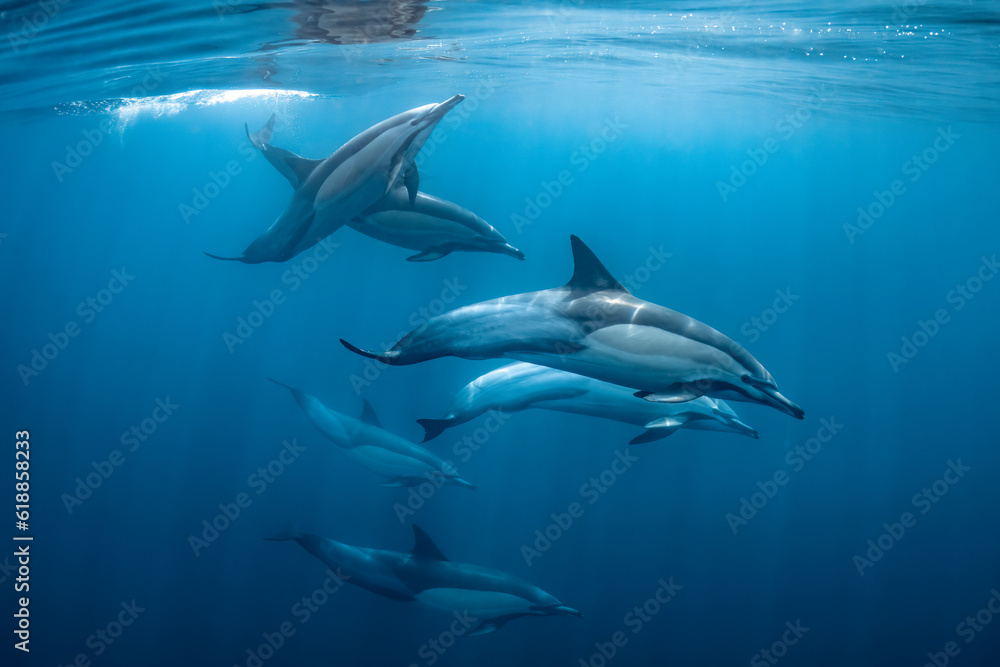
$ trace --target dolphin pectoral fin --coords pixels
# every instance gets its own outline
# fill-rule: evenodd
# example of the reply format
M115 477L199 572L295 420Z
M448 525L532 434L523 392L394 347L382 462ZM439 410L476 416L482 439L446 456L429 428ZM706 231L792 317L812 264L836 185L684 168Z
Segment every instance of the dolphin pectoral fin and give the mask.
M681 403L690 401L699 398L705 394L706 390L701 389L690 383L675 383L663 391L654 392L644 391L638 391L633 394L637 397L650 402L665 403Z
M634 438L629 443L630 445L643 444L662 439L667 437L676 431L680 427L674 427L670 428L650 428Z
M284 541L297 539L301 536L301 532L296 524L288 524L281 532L271 537L266 537L263 539L270 541Z
M469 634L470 637L483 635L491 633L495 631L502 626L502 623L496 623L490 620L482 622L473 629Z
M647 429L674 429L682 427L686 421L675 416L665 416L649 421L644 427Z
M422 476L415 477L411 476L400 476L391 478L380 484L380 486L393 488L396 487L413 487L424 483L428 481L428 477ZM462 486L475 490L477 486L460 477L454 477L442 476L439 478L446 482L453 482ZM441 473L434 473L436 478Z
M413 477L394 477L380 484L380 486L392 488L401 487L411 487L425 480Z
M416 486L428 481L428 477L420 476L396 476L388 479L380 484L380 486L391 488L404 487L411 487ZM459 478L445 478L449 481L455 481L475 489L477 487Z
M508 622L526 614L511 614L488 619L486 619L470 631L469 636L478 636L491 633L501 628Z
M390 169L387 178L386 187L383 196L388 195L396 186L400 178L400 174L405 161L405 148L402 149L393 156ZM404 173L404 180L406 175Z
M650 442L670 436L683 426L686 421L675 416L665 416L646 423L644 427L648 430L636 437L628 444L641 444Z
M344 339L340 339L340 342L348 349L353 352L362 356L380 361L386 364L391 365L395 363L392 357L386 356L363 350L351 344Z
M420 252L407 258L407 261L418 262L431 261L442 258L449 254L450 251L442 251L432 248Z
M203 251L203 254L211 258L224 261L235 261L246 262L242 256L238 257L224 257L216 255Z
M453 425L453 420L447 419L418 419L417 422L424 428L425 432L424 439L420 442L426 442L431 439L435 438L448 428Z
M408 192L409 205L414 207L419 185L419 175L416 164L414 162L404 176L403 182Z

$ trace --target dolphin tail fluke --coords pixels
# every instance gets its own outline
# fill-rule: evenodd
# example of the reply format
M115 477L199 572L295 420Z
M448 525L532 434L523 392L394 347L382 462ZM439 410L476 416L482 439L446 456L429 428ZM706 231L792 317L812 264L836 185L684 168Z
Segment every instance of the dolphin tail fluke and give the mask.
M254 133L251 133L247 124L245 122L245 129L248 139L255 148L262 152L266 151L270 144L276 118L276 114L272 113L268 121L261 129Z
M393 358L386 355L380 355L376 353L363 350L351 344L344 339L340 339L340 342L349 350L364 357L371 358L386 364L391 365L396 363Z
M264 538L265 540L272 541L285 541L298 539L302 534L297 525L293 524L288 524L283 530L276 535Z
M418 419L417 422L424 428L425 432L424 439L420 442L426 442L440 435L446 429L453 425L453 421L449 419Z
M276 115L272 114L267 123L257 132L251 133L245 123L245 128L247 136L252 145L289 181L293 188L299 188L308 178L312 172L323 160L308 159L286 150L271 145Z

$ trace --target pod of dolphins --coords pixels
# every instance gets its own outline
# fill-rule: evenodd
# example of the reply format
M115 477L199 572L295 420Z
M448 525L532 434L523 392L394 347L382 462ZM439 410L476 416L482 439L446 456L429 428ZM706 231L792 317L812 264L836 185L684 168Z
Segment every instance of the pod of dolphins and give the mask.
M210 257L247 263L284 262L313 246L345 225L376 239L419 252L407 259L414 261L430 261L460 250L502 253L524 260L523 253L506 242L503 236L484 220L464 208L418 191L419 176L414 159L442 117L465 97L457 95L444 102L418 107L377 124L352 139L326 159L308 159L271 145L275 115L256 133L247 135L253 145L289 182L294 190L292 198L275 222L237 257L226 258L207 253Z
M386 350L369 352L340 339L350 351L392 365L409 365L448 356L474 360L504 358L515 361L476 378L457 393L443 418L418 420L425 431L424 442L490 411L509 413L535 408L607 418L644 428L629 444L645 443L664 438L681 428L731 432L757 439L760 434L741 420L725 400L762 404L801 420L805 412L779 392L774 378L747 350L720 332L690 317L631 295L577 236L570 236L575 272L564 286L523 294L504 296L434 316ZM422 106L386 119L359 134L324 159L308 159L271 145L275 116L248 139L293 186L293 196L276 221L236 258L210 257L252 263L287 261L345 226L389 244L416 251L409 261L431 261L457 251L502 253L523 260L525 256L487 222L467 209L421 192L415 158L439 121L465 97L459 94L441 103ZM449 561L425 533L414 524L415 547L408 553L353 546L290 528L269 540L294 540L350 583L395 600L414 600L437 609L468 614L481 620L471 634L485 634L520 616L582 615L541 589L502 571ZM312 425L356 463L383 478L386 486L411 486L431 481L475 488L447 462L420 445L384 430L366 399L359 419L332 410L306 391L273 381L288 389Z

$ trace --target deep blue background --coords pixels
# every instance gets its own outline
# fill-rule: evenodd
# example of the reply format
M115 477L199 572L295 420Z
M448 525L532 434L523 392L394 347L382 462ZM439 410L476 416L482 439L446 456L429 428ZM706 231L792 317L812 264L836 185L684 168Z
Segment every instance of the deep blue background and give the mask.
M620 629L630 637L613 664L745 664L799 618L809 630L783 664L920 665L949 641L960 641L959 665L993 665L1000 651L1000 627L994 622L967 645L955 633L956 624L983 607L1000 581L995 377L1000 281L990 282L957 313L946 296L1000 250L995 161L1000 142L996 124L951 113L903 115L844 111L847 75L789 139L775 125L806 100L773 95L673 94L666 88L570 77L522 86L505 83L503 68L460 77L428 65L425 76L363 93L290 100L265 97L169 112L153 105L133 114L41 115L3 128L5 195L0 260L5 320L0 339L5 437L32 430L32 665L68 664L82 652L101 665L245 664L247 651L288 620L297 632L267 665L428 665L417 651L449 626L449 616L346 586L304 625L291 614L292 605L324 582L324 566L294 544L261 541L288 522L347 543L407 550L418 522L453 560L491 566L528 579L584 613L584 618L521 619L489 636L459 639L438 665L576 665ZM520 549L579 497L580 485L605 470L636 432L623 424L541 411L516 414L460 470L479 490L445 487L403 524L392 507L408 496L349 462L311 427L287 393L264 379L269 376L307 389L339 411L361 411L352 380L366 365L337 342L340 337L366 348L394 342L415 310L430 304L452 280L464 286L455 305L563 284L572 271L568 236L581 236L616 276L632 273L659 246L673 255L635 294L705 321L748 347L807 414L801 423L763 406L732 404L761 440L690 430L632 451L640 460L529 567ZM211 261L201 250L234 255L275 219L291 190L265 161L241 150L244 121L254 128L279 111L274 144L318 158L381 118L458 92L470 95L422 161L421 189L477 211L527 254L525 263L499 255L457 254L432 263L405 263L408 252L341 229L333 256L295 291L281 277L295 263L252 265ZM417 440L416 418L441 416L457 389L499 363L446 359L383 371L364 392L389 430ZM959 459L972 469L862 578L851 560L913 505L911 499ZM863 235L850 244L842 227L902 174L902 165L950 126L961 138ZM181 407L80 506L68 513L61 497L121 445L119 437L168 397ZM288 300L232 354L221 337L276 287ZM187 539L243 491L254 500L217 540L195 557ZM72 319L81 333L26 387L15 370ZM779 469L791 479L735 536L724 518ZM896 374L886 357L941 307L952 320ZM715 184L772 136L781 148L725 203ZM684 589L634 636L622 618L670 577ZM93 322L85 325L75 309L123 267L136 278ZM107 116L115 126L89 156L59 183L51 166ZM98 658L86 639L133 599L146 611ZM511 219L565 168L575 180L534 223L518 231ZM241 172L187 225L178 209L232 159ZM248 485L248 476L276 457L285 438L307 448L261 495ZM844 427L802 470L792 473L785 454L815 435L823 417ZM614 118L624 127L619 138L581 174L570 156ZM754 342L740 332L787 288L799 300ZM479 422L454 429L429 445L444 458Z

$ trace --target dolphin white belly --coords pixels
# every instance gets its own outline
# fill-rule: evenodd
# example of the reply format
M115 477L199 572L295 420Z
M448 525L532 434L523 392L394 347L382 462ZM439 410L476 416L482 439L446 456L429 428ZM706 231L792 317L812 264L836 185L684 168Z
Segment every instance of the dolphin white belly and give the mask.
M353 461L373 472L391 479L399 478L408 479L415 479L419 478L428 479L436 473L441 476L441 471L415 458L377 446L364 444L347 448L341 448L345 455Z
M377 239L400 247L417 250L449 243L465 241L475 238L476 234L466 226L456 222L413 211L394 211L390 210L364 215L361 222L352 222L351 226L358 231Z
M505 356L585 375L625 387L659 387L667 377L672 382L691 382L707 377L739 383L746 370L728 356L720 355L716 348L693 339L654 327L630 324L616 324L598 329L584 337L580 351L567 354L524 352L510 353Z
M704 396L680 403L649 402L636 397L633 389L584 375L550 367L524 362L515 362L484 374L461 389L452 401L446 416L441 419L418 419L425 430L425 441L436 437L444 430L472 420L490 411L497 411L502 414L535 408L598 417L655 429L653 433L647 432L630 441L635 444L665 437L682 428L736 432L756 439L759 435L755 430L743 423L726 403Z
M491 618L515 614L532 614L532 603L528 600L518 596L500 592L452 588L431 588L414 595L417 601L433 608L449 612L466 612L477 619Z
M399 186L348 224L354 229L373 238L405 248L422 251L406 259L410 261L432 261L456 251L475 251L505 254L524 260L523 253L509 244L499 232L476 214L451 202L420 192L411 201L405 188Z

